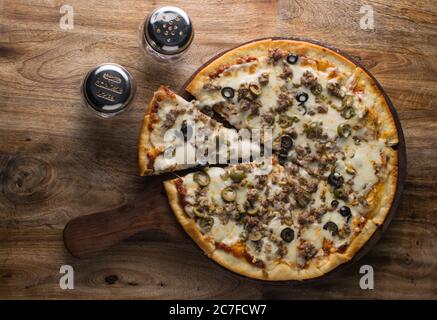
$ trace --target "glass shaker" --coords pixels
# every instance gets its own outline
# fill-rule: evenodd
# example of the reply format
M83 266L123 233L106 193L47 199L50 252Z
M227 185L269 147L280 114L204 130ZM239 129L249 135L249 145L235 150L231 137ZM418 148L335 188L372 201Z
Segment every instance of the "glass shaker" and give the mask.
M136 88L135 80L125 68L117 64L111 63L106 63L98 66L89 71L84 78L81 85L82 102L91 109L94 113L103 118L110 118L126 110L135 94Z
M145 52L161 62L168 63L178 60L186 53L192 42L194 37L194 30L190 18L182 9L171 6L167 6L156 9L148 15L140 27L139 36L140 45Z

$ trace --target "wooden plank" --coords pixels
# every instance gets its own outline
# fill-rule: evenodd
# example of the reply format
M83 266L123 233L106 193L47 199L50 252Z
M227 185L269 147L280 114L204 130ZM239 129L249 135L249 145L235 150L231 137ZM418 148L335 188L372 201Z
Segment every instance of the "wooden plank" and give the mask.
M188 12L193 20L196 32L195 41L188 55L174 66L159 65L143 55L137 44L137 29L145 15L154 8L169 3L162 1L70 0L75 12L75 29L63 32L59 27L61 0L34 0L24 1L0 0L0 299L47 298L53 299L64 298L230 298L234 299L269 298L295 299L306 298L391 298L436 299L437 229L437 139L437 86L437 6L436 2L368 1L375 11L375 30L365 31L359 28L361 2L355 1L209 1L172 1ZM404 196L397 215L380 242L358 263L334 278L306 284L281 286L243 279L223 269L207 259L176 224L166 203L159 179L140 178L137 173L136 146L142 116L153 91L163 82L178 90L194 70L216 53L243 42L265 36L296 36L315 39L331 44L352 55L371 71L382 84L396 107L403 126L407 145L408 173ZM180 232L178 237L171 237L165 232L151 230L140 233L98 257L79 260L71 257L62 245L62 229L71 218L96 211L114 208L136 198L151 188L156 189L156 199L162 198L163 206L156 209L173 232ZM101 121L81 106L79 88L82 77L93 66L108 61L120 63L129 69L137 81L138 90L130 111L111 121ZM59 288L59 269L62 264L71 264L76 272L75 290L64 291ZM362 264L373 265L375 272L375 290L361 290L359 268Z

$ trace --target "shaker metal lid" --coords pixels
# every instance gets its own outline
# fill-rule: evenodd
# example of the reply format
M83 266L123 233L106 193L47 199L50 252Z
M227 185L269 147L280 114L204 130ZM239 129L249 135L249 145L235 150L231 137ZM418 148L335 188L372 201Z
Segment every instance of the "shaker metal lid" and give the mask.
M165 7L159 8L152 12L144 25L144 33L146 40L154 50L160 53L170 55L176 54L181 52L188 48L192 41L194 36L194 30L190 19L186 13L182 9L171 6L167 6Z
M123 67L117 64L108 63L100 65L88 72L82 84L82 90L84 97L89 105L98 112L109 113L114 113L123 109L128 105L135 93L135 82L130 73Z

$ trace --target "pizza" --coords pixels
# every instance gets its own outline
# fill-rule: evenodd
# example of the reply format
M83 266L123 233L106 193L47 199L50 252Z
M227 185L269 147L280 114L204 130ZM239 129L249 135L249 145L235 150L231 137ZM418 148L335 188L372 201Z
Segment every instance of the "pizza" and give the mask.
M164 182L171 208L183 228L209 257L228 269L245 276L265 280L303 280L321 276L352 259L384 221L394 199L397 184L398 158L397 150L398 134L394 120L386 100L375 81L361 68L334 51L318 45L302 41L265 39L247 44L227 52L211 62L193 77L186 89L195 99L187 103L200 118L218 115L239 132L245 130L251 132L268 129L271 134L260 139L263 146L268 145L272 152L234 163L202 166L189 173ZM144 169L144 128L150 121L152 104L149 110L149 120L144 122L140 144L140 166ZM213 128L221 125L215 120ZM166 144L157 148L163 150Z
M139 162L141 175L149 175L191 168L196 166L219 162L219 156L225 153L225 159L239 159L243 157L243 150L257 150L253 154L260 153L259 141L253 141L240 136L236 130L225 127L213 119L199 111L196 107L196 101L188 102L165 86L161 86L155 93L149 105L148 111L144 118L139 141ZM236 148L227 147L227 141L236 143Z

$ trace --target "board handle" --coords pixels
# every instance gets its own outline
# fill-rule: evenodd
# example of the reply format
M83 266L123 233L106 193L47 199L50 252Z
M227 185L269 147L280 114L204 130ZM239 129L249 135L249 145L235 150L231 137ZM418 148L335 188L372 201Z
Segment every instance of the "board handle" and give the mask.
M183 235L173 216L166 208L162 209L151 199L145 199L143 198L115 209L108 210L77 217L68 222L64 229L63 236L64 244L67 249L74 257L81 258L90 257L100 253L127 238L141 231L162 231L169 235L172 240L180 239Z

